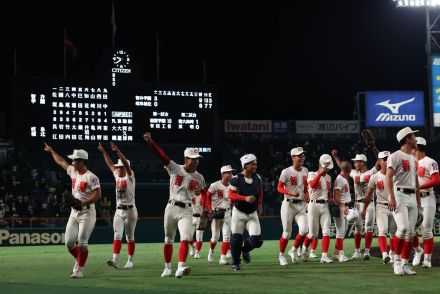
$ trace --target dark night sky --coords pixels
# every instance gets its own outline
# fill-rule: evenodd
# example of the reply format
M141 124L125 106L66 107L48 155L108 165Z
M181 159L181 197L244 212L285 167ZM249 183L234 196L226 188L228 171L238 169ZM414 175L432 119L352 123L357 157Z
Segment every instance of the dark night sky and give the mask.
M161 44L161 82L202 83L202 59L207 60L207 83L218 85L221 97L220 118L323 119L351 119L355 92L365 90L427 90L424 11L419 9L397 9L391 0L289 1L284 3L273 1L256 4L252 1L157 1L155 5L147 1L115 1L117 25L117 47L131 48L139 66L142 80L155 82L155 36L159 32ZM40 0L31 2L17 1L9 9L4 8L2 48L9 61L4 64L9 90L13 74L13 48L17 49L18 74L32 76L61 77L63 70L63 28L67 27L67 33L80 51L76 64L69 64L69 77L94 77L95 65L105 51L111 47L111 1L48 1L43 5ZM338 111L327 111L336 106Z

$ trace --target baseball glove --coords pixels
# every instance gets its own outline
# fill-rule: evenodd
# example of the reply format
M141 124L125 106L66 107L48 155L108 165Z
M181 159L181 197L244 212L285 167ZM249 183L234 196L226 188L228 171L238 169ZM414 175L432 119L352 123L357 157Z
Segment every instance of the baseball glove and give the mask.
M217 209L213 211L212 216L213 219L224 219L225 215L225 211L227 210L224 209Z
M67 191L62 194L62 195L64 199L66 206L72 207L74 209L78 211L82 210L83 206L82 202L78 199L77 199L69 192Z
M371 131L370 129L363 129L361 133L363 139L365 143L368 147L372 147L375 146L375 140L374 136Z
M335 203L333 202L329 202L329 209L331 217L340 217L340 213L341 213L339 206Z
M201 231L205 230L208 226L209 222L213 221L212 220L212 216L209 212L205 211L204 211L201 216L200 219L199 226L198 224L197 230L201 230Z

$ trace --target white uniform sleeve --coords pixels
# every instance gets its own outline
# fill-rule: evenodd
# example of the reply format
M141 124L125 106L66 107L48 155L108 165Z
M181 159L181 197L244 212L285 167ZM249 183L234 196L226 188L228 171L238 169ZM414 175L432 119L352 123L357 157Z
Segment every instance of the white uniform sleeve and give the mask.
M377 174L377 170L375 166L371 169L370 170L371 175L375 174L376 172Z
M286 170L285 168L284 171L283 169L280 175L279 180L279 181L283 182L285 184L288 182Z
M376 173L374 174L370 177L370 179L368 185L369 188L375 189L376 187L376 183L377 173Z
M174 162L175 161L170 161L170 163L166 166L164 167L167 171L170 176L176 174L179 168L179 165Z
M391 169L396 170L398 166L398 159L396 155L396 153L394 153L390 155L387 160L387 168L393 168Z
M74 172L74 167L71 165L70 164L67 168L66 172L68 176L69 175L71 178L72 176L72 175Z
M100 184L99 179L96 175L92 174L90 175L92 176L88 177L88 184L91 188L91 190L96 190L94 189L100 188Z
M353 177L357 176L357 171L354 169L352 169L350 173L350 177L355 178Z
M208 190L211 194L215 194L215 193L217 189L217 182L213 183L212 183L209 188Z
M337 190L338 190L342 191L343 185L341 180L338 176L334 182L334 189Z
M436 161L434 160L433 159L429 167L429 174L431 175L435 173L438 173L439 171L438 165Z
M313 180L316 176L317 173L315 172L309 172L308 175L308 180L307 178L308 183Z

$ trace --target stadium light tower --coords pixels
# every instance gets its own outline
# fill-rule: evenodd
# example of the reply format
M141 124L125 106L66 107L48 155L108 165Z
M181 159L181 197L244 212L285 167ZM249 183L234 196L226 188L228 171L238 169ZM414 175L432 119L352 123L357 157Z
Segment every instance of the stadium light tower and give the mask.
M426 40L427 62L427 70L429 89L429 114L430 120L429 131L432 138L434 136L433 119L432 77L431 69L432 71L432 55L440 54L440 0L393 0L395 3L397 8L412 8L425 9L426 13Z

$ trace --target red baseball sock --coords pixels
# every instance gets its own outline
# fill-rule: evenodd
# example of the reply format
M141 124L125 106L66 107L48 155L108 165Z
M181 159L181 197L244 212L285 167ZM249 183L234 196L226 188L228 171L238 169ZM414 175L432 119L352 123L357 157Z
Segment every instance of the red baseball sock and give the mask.
M310 240L307 234L304 240L303 244L306 248L310 246L311 241L312 242L311 238Z
M366 249L370 249L372 243L373 237L373 232L367 232L365 236L365 247Z
M135 251L135 242L133 239L132 241L128 241L127 245L128 249L128 254L129 256L133 256Z
M323 236L322 239L322 253L328 253L328 251L330 243L330 236ZM317 240L316 238L315 240Z
M340 238L336 238L336 249L339 250L344 250L344 242L343 244L344 239Z
M189 241L189 244L192 246L194 244L194 240L190 240L192 241Z
M228 242L222 242L221 250L221 254L224 255L226 255L228 250L229 250L230 246L230 243Z
M297 234L297 235L294 242L294 246L295 248L299 248L303 243L304 239L304 236L302 236L299 234Z
M395 249L394 244L393 237L390 236L390 241L389 239L390 245L390 251L393 251L394 253L394 247Z
M405 240L404 243L401 253L401 258L407 260L408 260L411 252L412 246L412 241L409 241Z
M120 254L122 244L122 240L114 240L113 245L113 253L116 254Z
M163 250L165 263L171 263L173 252L173 244L164 244L164 246Z
M313 239L311 243L310 247L312 250L316 250L318 243L318 239L316 238L317 239Z
M394 240L394 246L395 252L397 255L401 255L403 246L405 241L404 239L401 239L396 236L395 235L393 242Z
M420 245L419 241L419 237L417 233L416 232L413 238L413 248L418 248Z
M355 249L360 249L361 240L362 238L362 234L356 234L355 232L354 237L355 245Z
M203 242L201 242L197 241L196 244L196 250L199 251L201 250Z
M78 258L79 250L79 249L77 245L71 250L69 250L70 254L76 259Z
M85 264L88 257L88 249L84 250L79 250L78 258L77 259L77 263L79 267L84 267Z
M213 251L214 250L217 244L217 242L214 242L210 241L210 247Z
M188 253L188 241L181 241L180 244L178 256L178 261L181 262L186 262ZM197 241L196 245L198 243Z
M288 244L288 241L290 240L283 238L285 237L281 236L279 245L280 249L280 252L283 253L284 253L286 248Z
M378 241L381 252L387 252L387 240L385 236L378 236Z
M432 254L434 245L434 241L433 238L428 238L430 239L424 239L424 253L427 254Z

